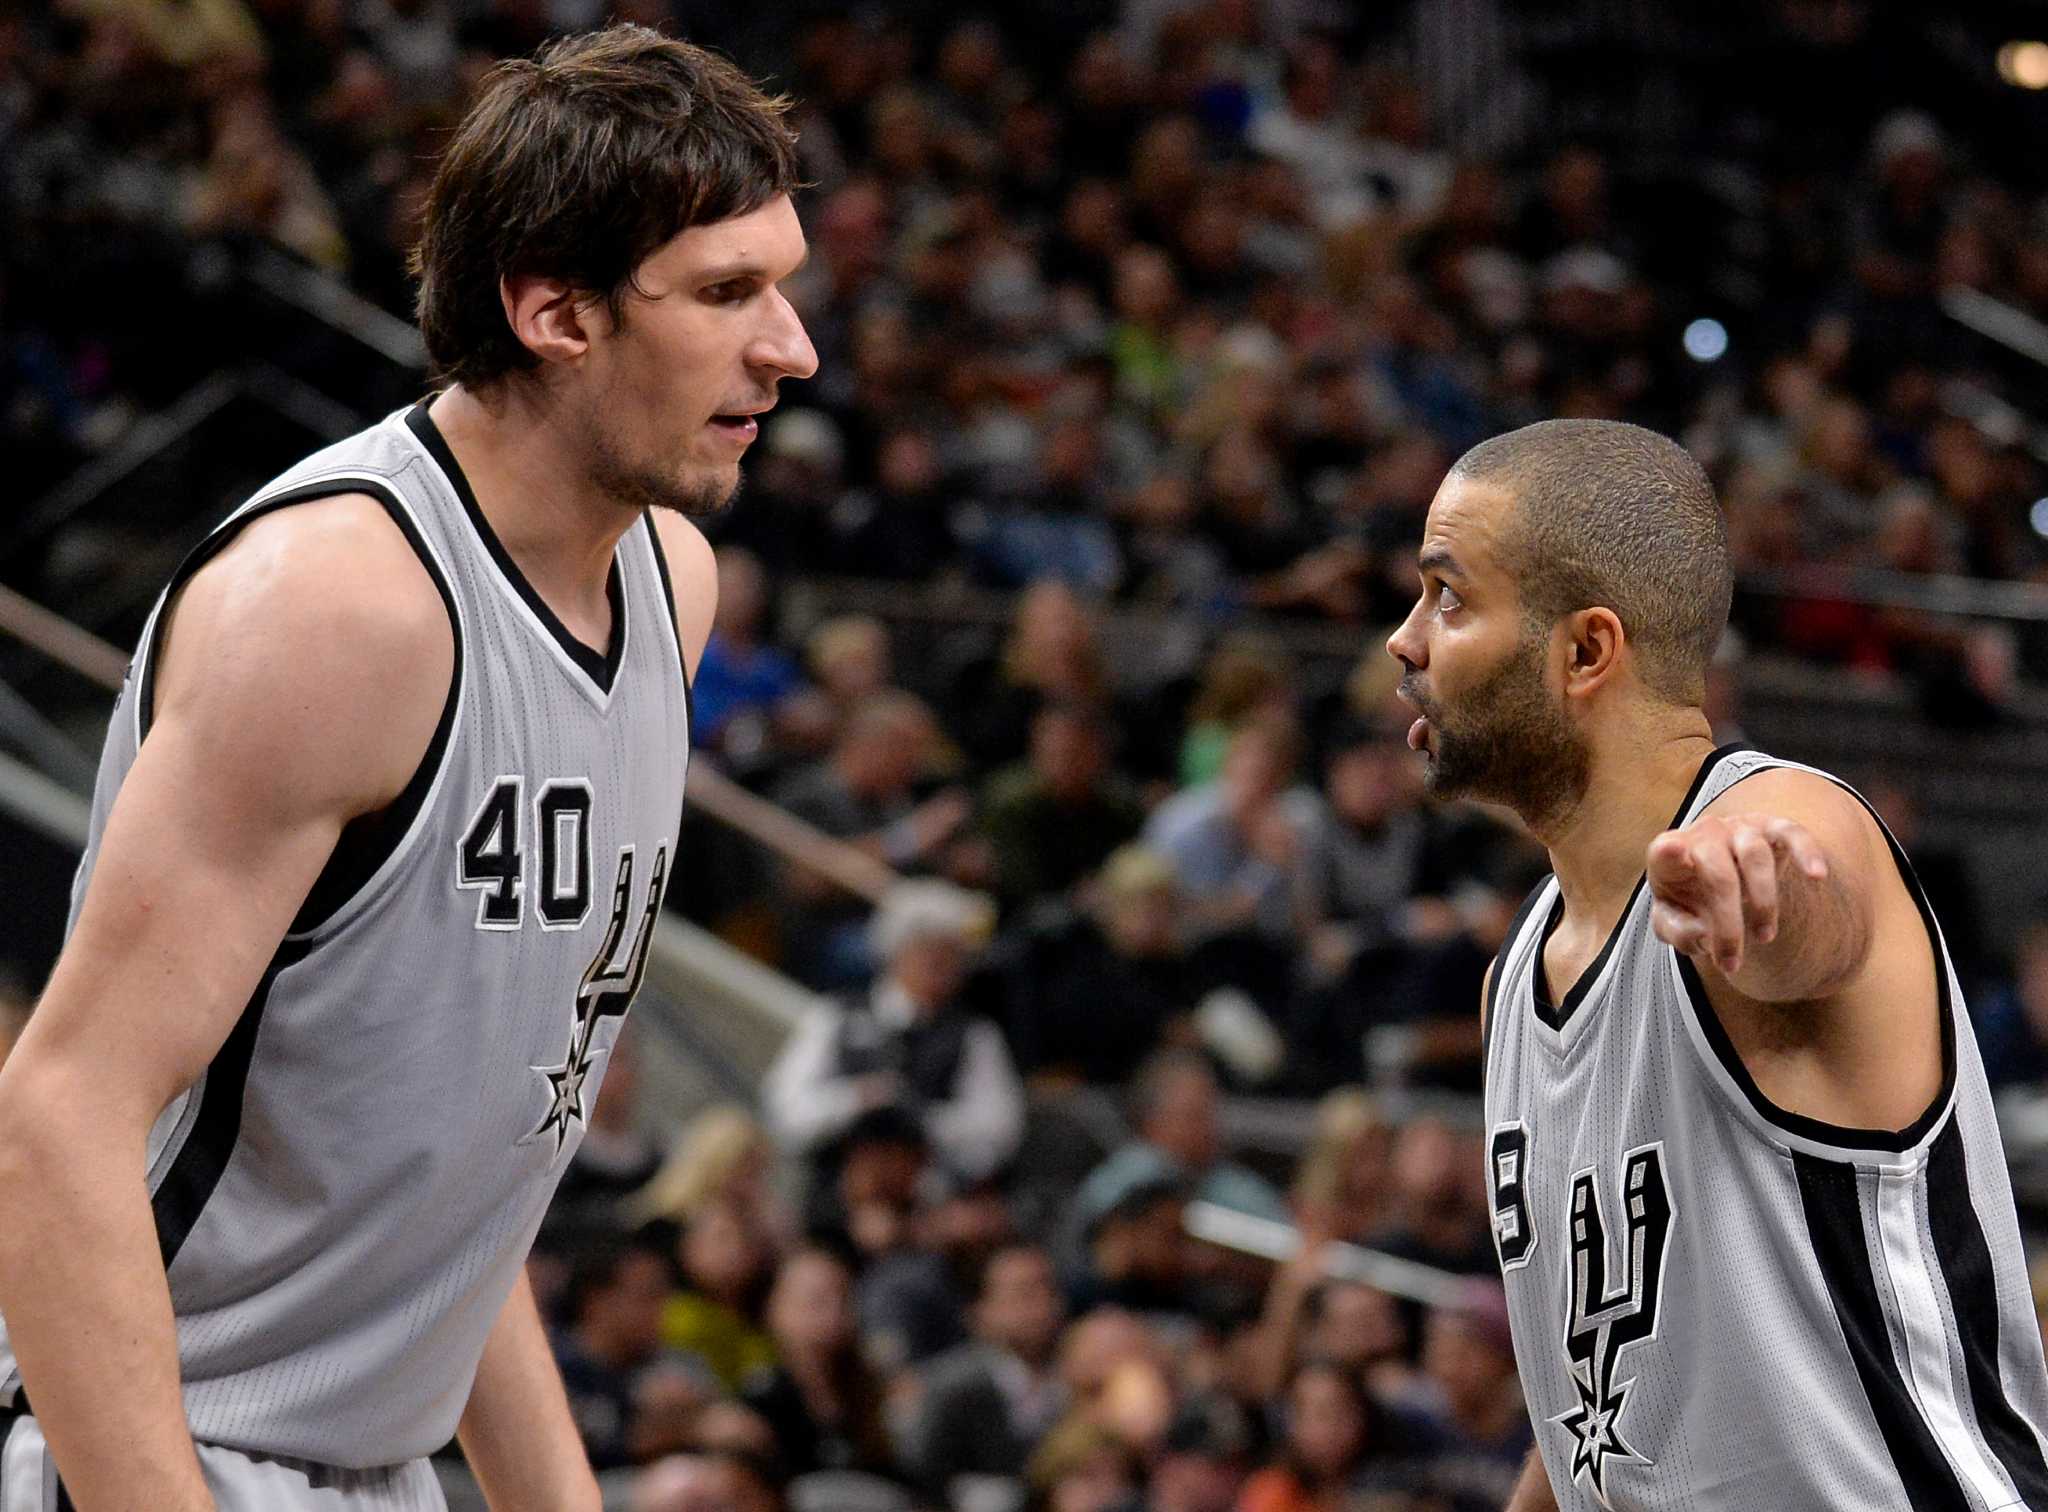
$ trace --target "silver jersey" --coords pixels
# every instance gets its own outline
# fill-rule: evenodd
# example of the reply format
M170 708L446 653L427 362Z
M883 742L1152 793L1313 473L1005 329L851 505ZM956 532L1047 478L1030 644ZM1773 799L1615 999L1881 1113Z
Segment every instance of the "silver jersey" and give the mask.
M257 515L338 492L370 493L384 504L442 593L456 634L455 674L437 734L409 788L390 810L349 825L252 999L202 1077L161 1115L148 1141L148 1183L175 1313L187 1419L197 1441L345 1467L387 1466L432 1452L452 1437L486 1341L575 1147L641 972L676 843L688 746L688 692L665 566L649 519L638 520L617 545L611 574L612 642L603 656L573 640L503 550L422 405L318 452L265 487L206 539L172 581L145 631L106 742L72 917L91 878L107 816L148 729L158 623L178 586ZM0 1406L16 1399L21 1382L0 1332Z
M1957 980L1927 902L1894 840L1893 855L1926 920L1937 964L1945 1074L1941 1094L1920 1119L1901 1133L1836 1128L1774 1107L1743 1068L1689 961L1653 936L1647 887L1640 885L1605 947L1561 1004L1550 1005L1539 973L1543 943L1562 908L1554 877L1531 895L1497 962L1490 996L1485 1097L1495 1237L1508 1291L1515 1348L1538 1445L1561 1508L1720 1512L1915 1512L2048 1506L2048 1381L1992 1102ZM1789 763L1737 746L1710 757L1676 821L1683 824L1744 777Z

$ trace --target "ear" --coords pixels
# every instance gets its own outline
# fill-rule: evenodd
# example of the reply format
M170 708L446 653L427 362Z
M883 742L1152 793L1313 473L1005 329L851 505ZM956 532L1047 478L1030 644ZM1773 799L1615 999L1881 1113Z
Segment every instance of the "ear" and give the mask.
M544 362L573 363L581 359L591 346L594 313L603 311L602 301L593 301L561 280L530 274L517 274L500 278L500 294L506 317L517 339Z
M1626 645L1626 633L1620 620L1610 609L1597 607L1574 612L1559 623L1565 641L1564 690L1567 697L1586 697L1616 676Z

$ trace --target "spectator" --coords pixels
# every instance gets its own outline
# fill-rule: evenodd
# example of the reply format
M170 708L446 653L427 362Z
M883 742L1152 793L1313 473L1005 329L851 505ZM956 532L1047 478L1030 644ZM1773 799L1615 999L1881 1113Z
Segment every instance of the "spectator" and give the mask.
M1300 744L1292 722L1273 716L1249 723L1234 735L1219 778L1179 794L1157 809L1146 827L1145 842L1171 862L1198 925L1208 934L1248 934L1268 944L1287 940L1317 912L1311 858L1321 843L1325 822L1322 803L1312 791L1290 785Z
M768 583L759 559L743 547L728 545L718 549L718 599L714 625L692 682L693 743L743 760L755 757L769 744L775 722L785 703L801 690L801 677L793 658L767 640Z
M777 801L826 833L896 867L930 862L967 819L972 805L964 792L949 788L919 803L914 793L937 759L941 735L929 708L911 695L894 690L869 696L853 709L828 757L792 775L776 792ZM796 911L793 966L814 985L836 990L865 979L871 970L862 911L831 883L797 870L788 874L788 886Z
M1020 759L1026 752L1033 718L1044 702L1055 701L1086 707L1100 707L1110 692L1095 619L1074 592L1061 582L1047 581L1034 584L1018 597L1010 633L996 658L970 660L955 676L946 707L958 711L957 735L975 769L987 772Z
M1298 1224L1307 1232L1356 1241L1377 1228L1387 1188L1393 1132L1372 1095L1359 1087L1344 1087L1327 1094L1318 1102L1309 1143L1297 1167L1289 1198Z
M1469 1274L1489 1274L1497 1264L1486 1217L1487 1201L1475 1136L1454 1129L1441 1117L1425 1114L1407 1122L1396 1138L1391 1167L1391 1186L1387 1223L1371 1240L1377 1248L1444 1269Z
M572 1412L595 1469L602 1471L642 1461L673 1445L662 1442L665 1422L643 1410L648 1395L694 1405L710 1395L716 1384L687 1372L679 1362L659 1364L663 1302L667 1294L667 1267L661 1256L647 1249L606 1244L585 1248L572 1268L564 1303L565 1327L555 1338L555 1352ZM658 1370L669 1378L659 1383L651 1379Z
M1138 1458L1112 1431L1092 1421L1078 1418L1066 1421L1052 1432L1034 1455L1029 1468L1033 1512L1121 1512L1140 1483Z
M799 1476L822 1470L888 1473L892 1459L882 1420L882 1392L860 1356L851 1295L851 1280L844 1262L826 1249L804 1247L783 1262L767 1303L767 1325L776 1347L776 1363L753 1371L742 1386L742 1399L769 1424L775 1435L779 1462L787 1474Z
M2048 1080L2048 919L2037 917L2023 930L2014 958L2010 983L1972 1000L1985 1068L1995 1088L2037 1088Z
M1077 1195L1071 1223L1077 1237L1076 1254L1065 1283L1070 1308L1078 1313L1102 1306L1170 1318L1190 1316L1195 1306L1184 1229L1187 1184L1163 1157L1143 1146L1128 1153L1110 1178L1098 1170Z
M1154 852L1133 844L1112 855L1091 887L1088 914L1068 918L1028 939L1012 966L1013 1040L1028 1071L1100 1085L1126 1081L1146 1055L1161 1044L1192 1039L1191 1011L1201 992L1180 937L1180 894L1170 865Z
M709 1452L666 1458L642 1471L633 1481L627 1512L784 1512L786 1504L779 1487L768 1472L744 1455Z
M828 741L843 730L855 709L867 699L890 689L893 673L893 651L889 631L881 621L865 615L841 615L826 621L813 630L806 643L805 660L818 697L822 702L820 734Z
M1402 1422L1370 1397L1360 1377L1352 1369L1312 1358L1296 1368L1288 1384L1283 1403L1284 1435L1278 1461L1251 1477L1238 1504L1238 1512L1348 1512L1355 1494L1369 1490L1407 1490L1415 1485L1411 1436Z
M911 882L897 887L878 909L871 930L882 971L865 999L813 1011L782 1050L763 1088L770 1123L791 1150L815 1155L864 1113L883 1108L901 1109L920 1125L941 1163L962 1178L973 1181L994 1172L1016 1148L1023 1121L1022 1086L997 1028L968 1014L958 1000L968 966L987 928L987 910L981 899L943 882Z
M970 1498L973 1489L956 1490L961 1477L1014 1478L1022 1476L1037 1442L1064 1411L1064 1395L1053 1366L1064 1310L1050 1256L1037 1245L1015 1244L999 1250L984 1265L973 1309L973 1342L930 1361L924 1371L924 1396L909 1438L908 1460L930 1494L958 1502Z
M1506 1504L1530 1447L1531 1427L1517 1379L1505 1296L1497 1280L1475 1277L1466 1284L1453 1304L1432 1309L1425 1327L1422 1360L1427 1405L1443 1438L1432 1454L1431 1486L1456 1495L1460 1505L1494 1509Z
M1238 731L1257 718L1292 714L1291 675L1287 660L1278 648L1250 637L1236 637L1221 644L1205 663L1200 684L1186 713L1186 732L1176 766L1180 786L1191 789L1206 785L1220 774L1230 743Z
M1242 1409L1231 1398L1218 1394L1190 1400L1179 1409L1153 1462L1144 1512L1233 1512L1250 1468L1251 1434Z
M776 1150L761 1125L749 1111L729 1103L707 1108L685 1127L671 1154L641 1192L628 1204L624 1215L635 1224L662 1225L672 1241L701 1212L716 1204L725 1204L746 1231L767 1249L781 1248L794 1233L794 1220L770 1182Z
M666 1346L697 1359L728 1389L736 1389L743 1379L773 1359L774 1343L756 1326L755 1315L771 1274L772 1256L753 1230L744 1212L730 1201L712 1199L694 1213L683 1228L676 1250L681 1286L666 1302L661 1317L661 1339Z
M1192 1049L1161 1050L1141 1067L1133 1081L1131 1103L1135 1140L1114 1154L1084 1182L1074 1201L1082 1214L1108 1211L1126 1189L1164 1179L1199 1200L1277 1222L1291 1221L1287 1206L1279 1192L1255 1173L1224 1158L1219 1119L1220 1087L1206 1058Z
M996 891L1006 910L1064 893L1140 830L1145 816L1136 795L1110 766L1110 732L1101 713L1071 704L1047 703L1032 720L1028 763L998 772L985 787L979 824L994 853Z

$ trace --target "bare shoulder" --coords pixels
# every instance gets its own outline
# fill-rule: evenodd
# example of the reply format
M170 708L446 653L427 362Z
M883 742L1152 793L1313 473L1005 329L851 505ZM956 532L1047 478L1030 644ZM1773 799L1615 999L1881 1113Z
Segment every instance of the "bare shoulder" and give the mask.
M171 609L157 661L151 727L172 722L224 760L226 769L275 767L319 789L333 785L356 811L377 806L401 790L432 738L454 677L455 636L441 591L382 504L368 495L350 494L292 506L253 521L184 585Z
M1791 820L1807 828L1823 845L1852 843L1867 850L1874 845L1882 851L1882 837L1874 819L1862 803L1840 784L1813 772L1787 767L1771 767L1745 778L1720 794L1702 810L1702 817L1732 818L1759 814ZM1831 854L1853 854L1831 847Z
M710 633L717 602L717 566L712 546L695 523L673 510L653 510L649 514L668 567L679 636L687 669L693 677Z

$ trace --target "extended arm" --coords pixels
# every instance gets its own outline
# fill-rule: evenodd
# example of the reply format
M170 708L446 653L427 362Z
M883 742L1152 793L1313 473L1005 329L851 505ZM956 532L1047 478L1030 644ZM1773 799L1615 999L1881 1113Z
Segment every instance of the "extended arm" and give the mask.
M173 1313L145 1175L146 1138L159 1113L205 1069L251 996L346 820L391 801L428 745L452 675L453 636L433 585L374 500L345 498L301 506L256 524L186 586L158 661L155 720L112 808L76 926L41 1002L0 1078L0 1303L29 1397L71 1494L82 1507L210 1508L183 1414ZM412 669L394 686L391 667Z
M458 1431L459 1442L493 1512L597 1512L602 1498L568 1405L566 1393L527 1278L522 1273L491 1332Z
M1726 977L1738 992L1756 1002L1801 1002L1825 998L1856 976L1871 952L1878 909L1877 880L1892 871L1884 841L1874 822L1848 794L1812 774L1778 769L1755 775L1721 796L1692 825L1657 836L1648 849L1646 871L1654 899L1652 924L1660 938Z

